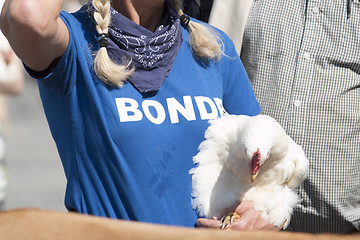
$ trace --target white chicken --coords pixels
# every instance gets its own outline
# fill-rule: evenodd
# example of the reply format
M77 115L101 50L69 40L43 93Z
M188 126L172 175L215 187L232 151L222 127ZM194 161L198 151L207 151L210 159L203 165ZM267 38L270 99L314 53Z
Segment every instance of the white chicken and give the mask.
M309 163L301 147L292 140L276 120L269 116L263 115L252 117L241 115L227 115L222 118L211 121L209 127L205 133L206 140L200 144L198 153L193 159L196 166L189 171L192 176L192 192L193 196L192 203L193 208L197 210L200 216L211 218L216 214L239 201L253 201L256 210L261 211L263 217L279 228L286 228L290 222L293 209L300 200L293 190L301 184L307 175Z

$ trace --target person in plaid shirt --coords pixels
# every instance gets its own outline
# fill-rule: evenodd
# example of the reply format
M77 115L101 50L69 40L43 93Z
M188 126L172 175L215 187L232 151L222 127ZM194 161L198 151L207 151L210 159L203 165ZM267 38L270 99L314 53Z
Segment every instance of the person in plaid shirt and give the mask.
M358 231L360 227L360 81L360 3L354 0L308 1L289 1L285 0L273 1L258 0L253 2L244 30L240 55L264 114L269 114L278 120L294 140L303 147L310 162L309 176L297 191L304 201L295 209L289 229L295 231L317 233L346 233ZM230 19L237 17L239 7L229 7L229 12L222 15L222 19L210 19L210 23L225 30L230 26L220 25L228 15ZM219 1L215 1L212 14L217 11L216 6ZM225 31L230 37L232 32ZM235 6L240 3L233 0Z

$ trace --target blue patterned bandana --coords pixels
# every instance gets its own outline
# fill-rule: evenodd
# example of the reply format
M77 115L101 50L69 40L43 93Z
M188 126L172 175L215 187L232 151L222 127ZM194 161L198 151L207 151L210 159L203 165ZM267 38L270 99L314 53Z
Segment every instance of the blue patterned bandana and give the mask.
M141 94L159 90L160 86L169 74L182 43L182 38L180 20L178 15L173 5L169 2L165 1L164 17L160 25L153 32L135 23L112 8L111 9L112 23L109 29L109 45L107 49L110 57L114 61L119 64L124 64L131 58L132 64L135 68L135 72L129 80Z

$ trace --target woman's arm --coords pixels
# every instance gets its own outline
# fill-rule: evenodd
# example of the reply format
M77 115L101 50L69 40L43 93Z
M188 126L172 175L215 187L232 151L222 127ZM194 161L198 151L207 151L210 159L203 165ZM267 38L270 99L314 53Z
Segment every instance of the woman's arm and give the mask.
M0 22L0 26L2 31L9 41L13 49L18 56L27 66L36 71L45 71L53 61L59 58L63 54L67 47L69 39L69 34L66 26L59 16L63 0L6 0L1 13Z

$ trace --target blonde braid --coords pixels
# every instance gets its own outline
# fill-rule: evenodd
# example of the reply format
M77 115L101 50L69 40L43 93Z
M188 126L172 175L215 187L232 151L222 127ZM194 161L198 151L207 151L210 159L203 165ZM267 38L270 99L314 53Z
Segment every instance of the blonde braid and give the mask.
M106 83L120 87L121 87L126 80L133 74L135 68L129 68L131 61L130 61L125 65L121 65L117 64L111 60L108 54L106 47L100 47L99 51L96 54L94 61L94 69L97 76ZM111 2L110 0L92 0L91 2L94 9L94 14L93 16L96 23L96 30L99 35L108 36L108 30L111 20L110 10Z
M189 41L193 51L196 57L200 58L205 60L210 59L218 60L223 53L221 41L220 37L218 36L216 32L204 24L198 22L190 21L188 25L189 37ZM181 16L184 14L182 8L180 0L171 0L177 9L179 16Z

